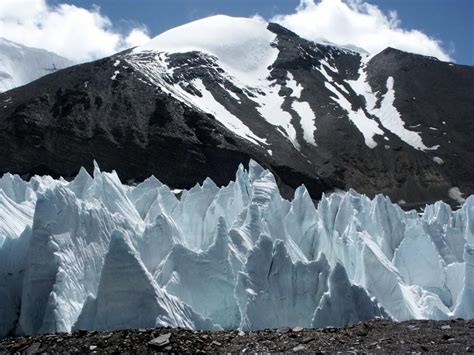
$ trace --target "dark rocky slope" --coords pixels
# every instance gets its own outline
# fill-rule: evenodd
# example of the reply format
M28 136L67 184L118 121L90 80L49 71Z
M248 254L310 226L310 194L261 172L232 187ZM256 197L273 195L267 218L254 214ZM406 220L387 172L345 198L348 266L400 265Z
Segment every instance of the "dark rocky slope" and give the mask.
M473 321L453 320L451 321L413 321L398 323L387 321L371 321L343 328L307 329L298 328L290 329L269 330L245 333L236 331L228 332L207 332L165 328L103 332L86 332L80 331L69 334L59 334L5 339L0 341L0 353L16 353L20 354L51 353L135 353L141 354L162 352L185 353L215 352L224 353L251 352L320 352L405 353L436 352L465 353L474 351L474 325Z
M327 80L316 67L326 71L327 75L342 88L341 93L351 104L353 110L367 110L364 97L356 93L347 82L358 78L362 58L358 53L306 41L277 25L270 24L269 29L278 35L277 46L280 53L271 70L271 78L282 85L279 94L285 98L282 108L291 114L300 148L296 148L258 114L250 92L245 94L224 76L212 58L194 52L170 55L170 64L175 70L172 80L178 85L201 77L207 90L230 112L240 118L256 134L266 138L273 152L243 139L227 128L215 117L190 106L150 83L149 78L129 63L139 62L144 65L153 58L126 52L94 62L65 69L0 95L0 173L10 172L28 176L34 174L73 177L83 165L91 172L93 158L106 170L116 169L123 181L140 180L152 174L171 186L188 188L209 175L219 186L231 180L238 164L247 163L250 157L273 171L279 179L284 193L291 194L293 188L304 183L316 200L324 191L352 188L372 196L377 193L386 193L395 201L405 201L407 206L415 206L441 199L454 203L448 196L448 190L455 186L469 196L474 190L474 68L441 62L433 59L388 48L371 59L367 66L368 83L381 99L386 89L388 76L394 77L395 105L407 126L414 126L427 146L440 145L439 149L432 151L418 151L384 128L384 135L390 139L390 145L380 136L373 136L378 146L371 150L343 109L334 102L334 95L327 87ZM288 72L304 87L300 97L309 103L316 116L315 146L304 142L299 118L291 108L291 89L284 85ZM119 74L112 80L117 59L121 61ZM229 92L240 97L242 103L237 106ZM442 158L444 165L433 162L434 157Z

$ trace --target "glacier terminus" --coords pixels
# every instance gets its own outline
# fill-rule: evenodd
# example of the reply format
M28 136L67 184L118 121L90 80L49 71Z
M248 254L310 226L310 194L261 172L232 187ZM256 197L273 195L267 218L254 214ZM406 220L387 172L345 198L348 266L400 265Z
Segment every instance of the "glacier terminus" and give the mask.
M466 318L474 318L474 197L468 197L456 211L443 202L427 205L422 212L405 211L380 194L371 199L352 190L324 195L318 202L313 201L304 185L297 189L291 202L281 196L274 175L251 159L247 169L240 165L232 182L220 188L210 178L178 194L153 176L134 186L123 184L116 173L103 172L96 163L93 177L83 168L72 181L36 175L26 182L18 175L4 174L0 181L0 336L72 331L76 329L101 330L166 326L200 329L233 329L252 330L283 327L316 327L341 326L375 318L399 320Z

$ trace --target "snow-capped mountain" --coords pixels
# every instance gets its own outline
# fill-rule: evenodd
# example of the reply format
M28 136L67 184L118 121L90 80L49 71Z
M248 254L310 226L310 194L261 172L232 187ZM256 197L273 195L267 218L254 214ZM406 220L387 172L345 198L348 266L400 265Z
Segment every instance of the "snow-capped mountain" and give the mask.
M4 143L0 155L0 172L12 172L27 176L37 173L72 178L83 165L91 172L93 158L107 169L116 169L124 181L140 181L153 174L174 188L187 188L209 176L219 185L227 184L238 165L253 158L275 174L284 196L289 196L303 182L313 198L319 199L324 191L355 189L370 196L381 192L407 207L418 206L441 199L457 205L474 191L474 143L472 139L474 103L474 68L439 61L389 48L373 56L345 48L307 41L278 25L251 19L213 16L165 32L144 45L108 58L62 70L19 89L0 95L0 137Z
M37 176L26 182L16 175L6 174L0 180L0 326L0 335L63 332L73 329L103 330L133 327L177 326L195 329L257 329L300 326L305 327L341 326L369 319L448 319L452 317L474 318L474 228L474 196L469 197L461 208L455 212L443 201L427 206L424 213L406 212L381 194L372 199L352 191L323 196L316 208L304 185L297 189L291 202L281 198L274 175L251 160L247 171L240 165L232 182L220 189L210 178L182 193L180 199L154 176L133 187L121 183L116 173L104 173L96 166L92 177L83 168L72 182Z
M71 61L54 53L41 49L28 47L23 45L0 38L0 92L7 91L16 87L24 85L43 76L67 67L74 65Z

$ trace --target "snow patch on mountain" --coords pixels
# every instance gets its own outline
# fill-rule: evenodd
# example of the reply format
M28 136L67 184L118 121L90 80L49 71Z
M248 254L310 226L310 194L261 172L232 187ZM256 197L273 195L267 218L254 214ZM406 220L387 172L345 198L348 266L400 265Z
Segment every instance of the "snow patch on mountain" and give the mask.
M207 90L201 79L196 79L191 84L201 93L201 97L190 95L188 96L190 100L196 103L196 106L202 108L206 113L211 113L223 124L232 131L256 144L262 143L266 143L265 139L259 137L254 134L239 118L232 114L221 104L213 97L212 93Z
M326 88L333 93L333 100L347 113L348 117L354 124L364 137L365 144L372 149L378 145L373 138L376 135L384 135L384 132L380 128L377 122L371 118L360 108L354 110L351 103L349 101L340 91L339 86L336 85L333 78L329 74L331 68L327 65L322 64L319 70L326 80L324 83Z
M440 146L427 147L423 144L422 139L419 133L409 130L404 127L405 124L402 119L399 112L397 110L394 105L395 98L394 81L393 77L388 77L386 85L387 91L383 97L380 108L376 108L372 109L372 113L379 118L382 125L391 132L398 136L403 141L419 150L435 150Z
M151 83L159 87L164 91L179 100L201 111L212 115L227 128L236 134L254 144L266 144L265 138L260 137L253 133L241 120L226 109L214 96L206 87L202 79L195 79L184 85L195 89L192 93L188 91L181 85L173 83L173 69L167 65L168 55L162 52L151 54L151 61L148 56L144 58L139 55L129 57L128 60L134 67L145 75Z
M279 94L281 86L275 83L269 82L266 88L260 87L260 90L255 90L256 97L253 99L258 105L257 110L266 121L279 128L281 133L288 138L297 149L299 145L296 139L296 131L291 122L292 118L289 112L282 109L282 106L284 102L284 97Z
M382 126L400 138L404 142L418 150L436 150L439 146L426 147L423 143L419 132L412 131L406 128L403 120L400 114L394 105L395 98L394 83L393 77L388 77L386 84L387 91L382 97L380 103L380 107L376 107L378 100L370 85L367 80L366 66L372 56L364 55L363 54L358 74L360 74L356 80L349 80L348 83L351 86L355 93L364 97L367 111L378 118Z
M292 109L296 111L300 118L300 122L303 130L304 138L308 143L316 146L317 145L314 138L314 133L316 129L316 124L315 126L316 119L315 115L308 102L301 102L295 100L292 104Z
M295 80L293 74L292 76L291 72L288 72L286 83L286 87L290 88L292 91L292 96L298 99L301 97L301 94L303 90L303 86Z

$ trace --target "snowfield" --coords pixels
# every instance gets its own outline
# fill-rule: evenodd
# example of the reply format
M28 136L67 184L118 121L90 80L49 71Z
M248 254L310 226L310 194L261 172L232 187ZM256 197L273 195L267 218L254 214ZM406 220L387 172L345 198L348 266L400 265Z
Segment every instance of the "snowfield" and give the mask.
M28 83L50 73L73 65L73 62L54 53L42 49L27 47L23 45L0 38L0 93Z
M115 172L102 172L96 164L93 178L83 168L73 181L35 176L28 183L16 175L5 174L0 180L0 335L66 332L76 329L109 329L167 326L200 329L257 329L300 326L305 327L340 326L374 318L402 320L413 319L447 319L451 317L474 318L474 197L467 198L461 208L454 212L443 201L427 206L421 215L413 211L406 212L381 194L372 199L352 191L324 195L316 207L303 185L297 189L293 201L287 201L280 196L274 176L251 160L247 171L240 165L233 182L220 188L209 179L182 193L179 200L169 187L152 177L135 186L123 185Z

